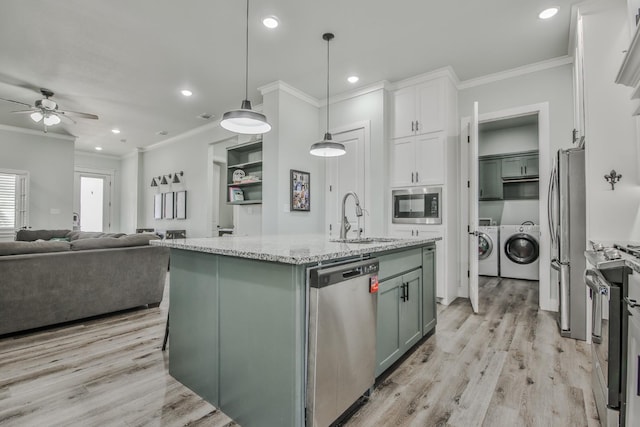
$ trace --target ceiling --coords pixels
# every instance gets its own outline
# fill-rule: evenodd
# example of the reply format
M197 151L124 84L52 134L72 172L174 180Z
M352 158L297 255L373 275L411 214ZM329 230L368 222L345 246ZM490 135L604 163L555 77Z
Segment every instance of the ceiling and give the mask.
M63 123L49 128L49 132L76 136L76 150L91 150L100 145L105 153L121 156L208 123L198 115L213 114L216 121L227 110L239 108L244 95L245 0L2 0L0 24L0 97L32 104L40 98L39 87L51 89L60 109L98 114L99 120L78 119L76 124ZM331 43L331 96L384 80L393 82L450 65L462 81L568 54L570 7L578 0L251 0L249 28L249 97L254 105L262 103L258 87L280 80L320 100L326 97L326 43L321 37L324 32L331 31L337 36ZM27 114L11 114L21 106L0 100L0 124L42 131L43 126L32 121ZM537 13L549 6L560 6L559 14L547 22L537 18ZM281 26L271 31L260 22L267 15L277 15ZM354 86L345 80L352 73L361 78ZM195 94L187 99L179 93L185 87ZM111 133L112 127L122 130L118 136Z

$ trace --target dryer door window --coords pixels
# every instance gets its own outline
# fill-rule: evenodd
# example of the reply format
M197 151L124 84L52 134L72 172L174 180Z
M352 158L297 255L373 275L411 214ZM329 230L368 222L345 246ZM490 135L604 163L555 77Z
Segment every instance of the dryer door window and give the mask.
M481 260L488 258L491 254L493 250L493 243L491 237L485 233L479 232L478 235L478 259Z
M539 249L538 242L531 235L523 233L517 234L510 237L505 244L505 253L509 260L515 263L524 265L533 263L538 259L539 253Z

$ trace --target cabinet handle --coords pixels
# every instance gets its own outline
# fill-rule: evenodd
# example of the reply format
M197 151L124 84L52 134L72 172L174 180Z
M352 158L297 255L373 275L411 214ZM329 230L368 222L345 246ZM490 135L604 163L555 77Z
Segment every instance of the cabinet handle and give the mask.
M411 182L414 183L414 172L411 172Z
M526 176L527 172L527 167L525 164L524 169L524 173Z
M405 285L404 282L401 286L402 292L401 297L401 299L404 303L406 300L405 289Z
M406 290L406 301L410 300L409 299L409 284L407 283L405 284Z
M419 236L419 230L416 230L416 236Z
M483 194L483 189L480 189L480 196L484 195Z
M412 132L416 131L414 129L414 121L412 121L411 124L411 130Z
M412 234L410 235L414 236L414 230L411 230L411 231Z
M419 181L418 174L417 170L415 173L416 179L416 183L420 182Z
M415 129L417 133L419 130L419 123L416 119L416 129Z

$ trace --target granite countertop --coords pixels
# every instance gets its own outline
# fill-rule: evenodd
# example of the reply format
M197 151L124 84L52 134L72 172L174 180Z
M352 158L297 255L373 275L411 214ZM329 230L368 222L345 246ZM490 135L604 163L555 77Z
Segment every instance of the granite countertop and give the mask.
M586 250L585 253L585 257L588 263L589 263L598 269L609 268L616 268L624 266L628 266L636 272L640 274L640 259L633 256L622 251L619 251L621 258L614 260L609 260L605 258L603 251Z
M251 259L300 265L381 252L398 249L422 246L443 239L440 237L432 238L388 238L393 241L365 243L353 243L335 242L326 235L270 235L250 237L236 237L228 236L208 238L195 238L164 240L152 240L149 244L172 248Z

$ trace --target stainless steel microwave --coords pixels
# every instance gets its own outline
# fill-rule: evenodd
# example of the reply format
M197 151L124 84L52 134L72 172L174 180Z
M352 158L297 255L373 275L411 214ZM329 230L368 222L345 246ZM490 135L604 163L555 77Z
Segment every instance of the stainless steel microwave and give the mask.
M442 187L412 187L410 188L392 190L392 203L393 207L392 218L392 223L407 224L442 224Z

